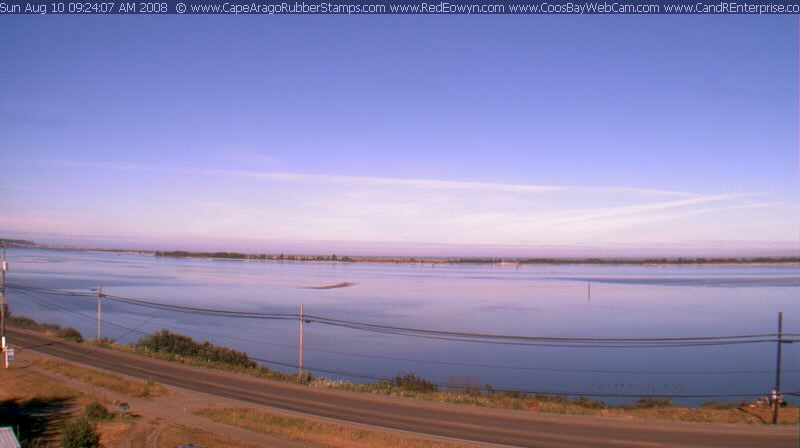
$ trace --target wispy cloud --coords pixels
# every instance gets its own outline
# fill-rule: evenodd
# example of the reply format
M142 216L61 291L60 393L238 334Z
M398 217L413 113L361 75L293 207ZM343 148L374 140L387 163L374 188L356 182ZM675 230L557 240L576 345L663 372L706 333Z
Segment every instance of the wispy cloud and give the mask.
M694 196L694 193L679 191L646 188L615 186L585 186L563 185L521 184L504 183L404 178L363 176L350 176L319 174L312 174L285 172L269 172L226 170L213 170L204 172L211 174L253 178L274 181L307 182L314 182L361 186L382 186L421 189L474 190L488 192L523 193L535 193L554 192L574 190L591 190L672 196Z
M610 242L668 242L711 237L785 239L796 236L796 227L786 225L793 203L762 199L770 194L739 192L702 193L633 186L560 185L306 173L268 170L161 166L149 164L59 160L43 160L39 162L67 168L67 175L85 178L83 170L114 170L134 178L147 172L146 190L137 191L120 182L116 191L93 194L95 210L114 208L114 213L103 213L69 228L99 233L114 227L120 235L145 229L153 234L179 234L211 239L231 234L250 239L279 240L371 241L385 243L535 245L569 244L577 246ZM61 214L74 220L84 216L72 215L61 204ZM752 237L753 229L759 226L770 231ZM38 227L56 230L39 220L30 220ZM5 222L20 229L24 222Z
M38 162L52 165L75 168L103 169L125 171L160 171L191 175L211 175L258 179L277 182L308 182L352 186L374 186L437 190L465 190L507 193L536 193L578 191L596 191L641 194L643 195L689 197L698 195L690 192L654 188L621 186L559 185L529 184L451 180L408 178L301 173L297 172L257 171L221 169L201 169L190 167L171 167L143 164L94 161L77 161L58 159L39 159Z
M730 201L744 197L751 196L753 194L720 194L716 195L695 196L690 198L672 201L668 201L633 205L618 207L609 207L601 209L588 210L574 212L573 216L552 220L549 224L565 224L577 222L601 220L602 219L649 213L670 209L680 208L713 202Z

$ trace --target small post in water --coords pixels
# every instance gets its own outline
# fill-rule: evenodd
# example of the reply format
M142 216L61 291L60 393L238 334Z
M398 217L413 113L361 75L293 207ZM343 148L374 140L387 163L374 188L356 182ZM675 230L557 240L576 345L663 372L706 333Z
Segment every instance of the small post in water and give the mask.
M590 303L591 299L591 283L589 280L587 283L587 303Z

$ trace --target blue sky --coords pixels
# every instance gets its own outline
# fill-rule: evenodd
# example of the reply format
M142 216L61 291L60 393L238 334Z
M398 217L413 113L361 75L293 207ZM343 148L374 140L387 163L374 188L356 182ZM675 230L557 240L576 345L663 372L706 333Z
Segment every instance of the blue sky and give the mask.
M574 17L309 17L6 17L0 19L0 232L47 241L126 246L321 252L388 252L428 254L599 255L605 254L796 253L800 242L797 107L797 21L795 17L642 16Z

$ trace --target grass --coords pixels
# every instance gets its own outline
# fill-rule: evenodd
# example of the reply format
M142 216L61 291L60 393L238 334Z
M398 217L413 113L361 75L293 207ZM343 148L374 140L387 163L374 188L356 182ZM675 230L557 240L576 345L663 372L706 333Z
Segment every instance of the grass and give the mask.
M225 371L244 374L256 377L282 381L298 382L297 375L291 374L270 369L262 366L250 367L245 367L238 365L232 365L220 362L211 361L202 358L190 356L186 356L162 352L156 352L139 350L134 346L126 344L110 343L107 342L102 344L97 344L99 347L111 349L153 358L172 362L176 362L197 367L208 368Z
M97 410L102 405L97 398L88 396L74 389L64 385L37 371L12 367L8 369L0 369L0 426L10 426L15 429L19 428L19 438L23 447L33 447L60 446L61 432L65 423L81 412L89 417L103 417L97 423L104 446L112 447L121 445L126 432L131 427L131 422L121 420Z
M463 447L464 445L441 441L410 437L393 433L368 430L332 423L315 421L294 417L283 416L255 410L250 408L207 408L194 411L196 415L204 416L214 421L267 434L290 439L337 448L361 448L384 447L407 448L448 448Z
M78 391L53 381L38 372L13 368L0 369L0 426L10 426L18 431L18 437L23 446L56 446L60 438L61 428L81 402L82 398Z
M317 387L412 398L420 400L524 411L571 415L600 416L646 420L662 420L666 421L765 424L771 422L771 409L760 406L751 406L746 403L709 402L699 407L691 407L676 405L666 398L643 398L630 405L611 405L586 397L570 398L558 395L531 395L519 392L465 392L458 390L446 390L434 392L418 392L399 389L386 382L369 384L355 384L344 381L335 381L319 378L311 383L311 387ZM779 424L798 424L798 407L791 406L781 410Z
M159 448L172 448L186 444L192 444L196 446L213 447L240 448L257 448L259 445L248 444L241 441L222 436L203 430L195 428L190 428L182 425L170 424L159 433L156 445Z
M85 406L84 413L90 421L98 421L109 420L113 418L113 414L101 403L95 399Z
M32 361L33 365L68 377L88 383L113 391L137 397L142 397L146 398L159 396L167 394L167 390L164 386L157 383L129 380L113 374L93 369L80 366L51 358L37 358Z
M7 316L7 325L23 329L40 332L49 335L81 343L83 338L80 332L71 327L62 327L58 325L45 323L39 323L32 319L22 316Z
M82 393L32 369L13 367L9 369L0 369L0 426L9 426L20 431L19 437L23 448L34 447L60 446L62 431L65 424L73 418L83 415L96 424L101 437L101 444L106 447L124 446L129 439L130 446L144 448L148 432L146 431L130 434L134 427L134 419L115 415L106 408L102 399ZM173 448L183 443L193 443L205 446L222 446L234 448L251 448L255 446L244 444L197 429L192 429L173 425L165 429L163 436L159 440L158 446ZM81 369L77 366L60 363L58 369L75 367Z
M234 357L235 363L212 360L208 357L194 356L159 350L143 350L135 345L116 344L108 340L88 343L103 347L199 367L228 371L261 378L305 384L314 387L404 397L415 399L486 407L562 414L608 416L654 420L741 423L766 423L770 421L769 410L735 403L709 402L699 407L676 406L667 398L643 398L630 405L610 406L603 402L584 397L573 399L561 396L533 395L511 391L496 391L488 384L482 387L474 380L460 386L441 389L434 384L412 373L406 373L376 383L358 384L339 380L335 381L325 378L313 378L309 375L301 378L293 374L277 371L250 363ZM121 392L136 396L155 396L165 393L163 386L125 380L117 376L85 368L65 368L56 366L57 361L51 360L51 367L66 375ZM177 339L193 350L197 347L204 347L207 351L229 353L224 349L205 343L196 345L191 339L172 334L167 340ZM781 412L780 424L796 424L798 415L797 407L789 407ZM49 324L39 324L29 319L16 317L30 329L53 331Z

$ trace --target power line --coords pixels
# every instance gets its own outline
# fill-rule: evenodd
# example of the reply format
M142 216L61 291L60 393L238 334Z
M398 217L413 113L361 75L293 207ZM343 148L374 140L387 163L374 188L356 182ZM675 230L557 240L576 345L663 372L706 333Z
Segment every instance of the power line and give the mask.
M97 321L96 317L87 315L60 305L48 302L29 293L17 292L32 300L38 305L44 308L56 311L62 311L80 318L90 321L95 322ZM120 328L129 332L135 332L146 336L148 333L133 329L118 323L110 321L106 319L101 319L101 323L108 324Z
M777 334L769 333L717 336L669 337L619 337L615 338L603 337L563 337L507 335L487 333L448 331L386 325L330 318L323 316L306 315L304 320L331 326L386 334L452 341L509 345L520 345L581 348L634 348L689 347L717 345L732 345L775 342ZM266 313L226 310L167 304L141 299L134 299L120 296L106 295L109 299L137 306L195 314L226 317L286 320L295 320L300 317L295 313ZM69 295L82 296L89 295L77 292L40 288L32 288L44 292L55 294L65 293ZM13 288L27 288L14 285Z
M350 328L369 329L380 329L392 331L432 335L454 337L462 337L481 338L497 340L509 340L551 342L609 342L613 343L620 342L640 342L649 343L668 342L734 340L749 339L776 336L775 334L759 334L724 336L665 337L632 338L568 337L533 336L505 335L499 334L468 332L460 332L381 325L354 321L335 319L319 316L307 315L307 319L321 323L336 324Z
M404 331L395 331L378 328L369 328L325 322L319 322L326 325L372 332L437 340L500 345L546 347L577 348L671 348L687 347L739 345L769 342L775 342L777 339L761 339L706 342L652 343L633 342L627 345L620 340L617 344L601 343L603 342L589 343L584 340L580 343L528 342L524 342L497 340L490 340L462 337L435 336Z
M628 370L606 369L576 369L501 365L440 361L377 355L311 348L305 349L314 352L347 356L395 361L454 366L516 370L525 371L535 371L596 374L648 374L663 375L667 374L684 375L737 375L773 373L773 370L707 370L703 371L691 370ZM194 333L261 345L274 346L293 350L299 348L295 345L277 343L244 338L183 327ZM102 322L117 326L129 331L114 340L118 340L132 332L145 335L146 333L137 330L159 316L154 315L143 321L136 328L130 328L103 319ZM62 307L57 307L59 309L89 320L94 320L93 317ZM800 371L796 369L790 369L786 372ZM27 293L26 297L32 297L31 293ZM174 328L183 326L173 324Z
M565 396L575 396L621 398L688 398L742 398L764 396L763 392L757 393L732 393L710 394L631 394L616 393L563 391L512 389L492 388L494 392L522 393L530 395ZM392 382L394 378L389 377L321 368L304 366L307 370L357 378ZM447 389L471 389L477 387L469 385L447 384L432 382L428 382L436 386ZM270 364L278 365L289 368L297 368L297 365L290 363L286 363L260 358L251 358L258 361Z
M498 392L519 392L532 395L540 394L545 395L574 396L621 398L666 397L677 398L740 398L760 396L764 393L689 394L635 394L539 390L499 389L493 388ZM349 377L381 381L392 381L393 378L356 372L350 372L318 367L306 367L307 370ZM91 321L95 318L59 305L48 302L34 295L32 291L19 290L18 293L32 300L36 303L46 308L63 311ZM495 366L464 363L450 363L439 361L431 361L389 357L320 350L313 350L327 353L415 362L425 362L441 364L449 364L473 367L495 367ZM530 368L516 366L512 367L527 370L568 371L584 373L643 373L647 371L598 370ZM647 373L667 374L672 373L684 373L688 374L699 373L731 374L736 373L765 373L758 371L715 371L699 372L687 371L683 372L673 371L651 371ZM145 335L148 333L137 330L157 316L152 316L134 328L105 320L103 322L129 331L122 336L135 332ZM276 365L289 368L297 368L297 365L264 358L250 357L254 360L266 364ZM440 383L433 382L436 386L453 389L465 389L475 387ZM720 341L711 343L698 343L704 345L719 345ZM798 395L798 392L789 392L788 395ZM236 338L257 343L263 343L240 338ZM749 342L735 341L736 344ZM510 368L513 366L504 366Z

